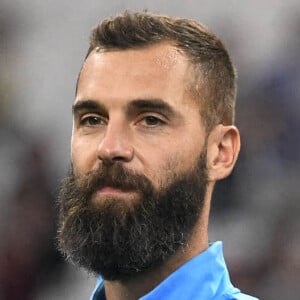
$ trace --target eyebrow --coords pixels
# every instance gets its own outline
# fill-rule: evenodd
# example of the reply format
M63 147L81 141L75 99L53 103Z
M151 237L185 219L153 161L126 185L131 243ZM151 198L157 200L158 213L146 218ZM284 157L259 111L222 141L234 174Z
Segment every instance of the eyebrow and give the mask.
M129 114L134 112L138 110L143 110L147 111L147 110L151 111L155 111L163 113L170 117L173 116L179 116L179 114L167 103L161 99L155 99L137 99L133 100L128 104L128 108L127 109Z
M170 105L161 99L155 98L151 98L149 99L135 99L129 102L126 109L129 115L136 113L138 111L154 111L162 113L167 117L175 117L180 118L180 113L175 111ZM87 111L101 111L108 115L107 107L101 103L97 101L93 100L80 100L73 104L72 109L73 115L78 115Z
M72 109L73 115L77 115L82 112L89 111L93 111L100 110L106 112L107 112L107 110L104 105L93 100L79 100L81 101L77 101L74 105L73 103Z

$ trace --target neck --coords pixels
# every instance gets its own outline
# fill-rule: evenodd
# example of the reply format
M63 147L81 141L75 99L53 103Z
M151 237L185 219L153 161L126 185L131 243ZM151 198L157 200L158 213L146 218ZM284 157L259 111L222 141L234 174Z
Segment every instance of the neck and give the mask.
M166 278L178 268L186 262L203 251L207 249L209 243L205 243L201 248L197 248L185 250L181 249L178 253L163 264L163 265L149 271L146 271L136 276L132 279L124 281L105 281L106 300L136 300L143 296L149 292L157 286Z
M162 282L166 278L178 268L186 262L204 251L208 248L208 222L210 206L210 200L212 191L212 187L208 189L201 216L198 221L185 248L181 249L173 256L166 261L160 266L154 269L146 271L126 281L105 281L105 291L107 300L137 300L152 290Z

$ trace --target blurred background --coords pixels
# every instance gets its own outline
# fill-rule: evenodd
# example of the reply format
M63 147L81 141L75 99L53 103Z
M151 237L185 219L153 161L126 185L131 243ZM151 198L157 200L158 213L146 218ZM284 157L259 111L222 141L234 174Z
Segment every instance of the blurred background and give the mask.
M74 97L75 82L88 46L90 29L103 18L127 9L138 10L142 9L196 19L209 27L222 39L229 50L239 74L239 89L237 111L237 124L242 134L242 150L236 169L230 177L219 184L214 196L210 230L210 241L222 240L233 283L246 292L258 296L262 299L296 299L300 292L300 234L299 210L300 148L299 128L300 118L300 0L210 1L191 0L155 1L99 1L92 0L82 1L60 0L45 1L33 0L0 0L0 272L0 300L88 299L95 284L95 278L63 261L55 249L55 232L56 214L55 197L70 162L69 149L72 122L71 107Z

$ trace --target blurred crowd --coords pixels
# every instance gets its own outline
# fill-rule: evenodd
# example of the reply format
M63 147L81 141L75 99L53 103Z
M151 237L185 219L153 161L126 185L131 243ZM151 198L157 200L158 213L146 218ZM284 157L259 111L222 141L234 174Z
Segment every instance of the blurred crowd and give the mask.
M283 51L275 51L271 47L265 64L255 68L242 59L248 54L239 55L243 40L236 31L233 38L225 37L225 41L239 69L239 88L236 121L242 135L242 150L235 170L229 178L219 183L213 198L210 235L211 240L222 239L224 243L224 249L234 284L250 294L258 296L262 299L296 299L300 293L299 279L300 275L300 224L298 215L300 206L298 187L300 180L300 140L299 136L300 118L300 4L298 14L291 10L285 24L286 28L280 29L287 34L278 36L284 44ZM19 68L15 38L22 38L13 32L23 26L15 12L0 3L0 189L0 300L19 300L59 299L60 295L68 295L61 299L83 299L73 293L77 286L92 286L94 278L87 279L85 274L70 280L70 272L76 272L65 264L55 248L55 238L57 210L55 199L60 179L64 175L61 169L53 170L53 153L49 153L49 138L38 130L28 130L29 126L22 126L21 122L14 119L14 112L22 110L24 104L15 91L17 82L9 76ZM79 57L76 62L79 65L83 57ZM82 45L83 53L88 45ZM51 288L56 290L55 298ZM212 18L209 25L215 23ZM56 112L52 112L54 120ZM55 44L51 50L55 51ZM66 171L68 159L65 163ZM58 289L64 290L61 294Z

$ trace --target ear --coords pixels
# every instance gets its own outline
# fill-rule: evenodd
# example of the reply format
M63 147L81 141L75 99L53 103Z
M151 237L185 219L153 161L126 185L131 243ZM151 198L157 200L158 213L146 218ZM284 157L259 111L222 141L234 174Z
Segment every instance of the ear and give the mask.
M231 125L230 126L218 125L211 132L208 137L207 144L207 167L209 179L211 181L216 181L222 179L226 177L231 173L234 166L237 160L240 148L240 135L238 130L235 126Z

